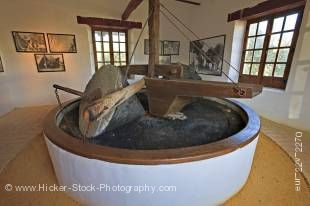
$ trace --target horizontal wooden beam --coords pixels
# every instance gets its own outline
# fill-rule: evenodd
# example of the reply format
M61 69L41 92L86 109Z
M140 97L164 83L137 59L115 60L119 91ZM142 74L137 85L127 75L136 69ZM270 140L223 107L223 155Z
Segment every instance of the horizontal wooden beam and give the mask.
M175 80L168 80L149 78L145 78L145 81L147 89L149 102L149 109L151 114L157 116L165 116L171 113L179 111L189 102L188 98L195 97L202 97L206 96L210 97L229 98L252 98L262 92L262 85L250 84L239 83L237 87L245 92L241 96L237 89L235 84L226 82L200 81L202 80L187 80L183 79Z
M200 3L188 0L175 0L183 3L186 3L194 5L202 5Z
M176 64L171 64L169 65L155 65L155 76L162 76L168 78L178 78L182 77L183 73L183 69L182 65ZM148 65L144 64L146 65L130 65L128 72L128 75L134 74L141 75L145 75L145 77L148 73ZM122 66L120 67L123 72L125 72L127 68L127 66Z
M245 8L228 14L228 22L244 19L251 19L272 14L299 7L304 6L306 2L306 0L269 0L258 4L252 7Z
M92 27L101 27L108 28L127 29L134 29L132 28L141 29L142 27L142 23L140 22L126 21L115 19L98 18L94 17L85 17L77 16L77 23L80 24L86 24Z
M122 15L122 20L127 20L132 12L144 1L142 0L131 0L128 4L125 10Z

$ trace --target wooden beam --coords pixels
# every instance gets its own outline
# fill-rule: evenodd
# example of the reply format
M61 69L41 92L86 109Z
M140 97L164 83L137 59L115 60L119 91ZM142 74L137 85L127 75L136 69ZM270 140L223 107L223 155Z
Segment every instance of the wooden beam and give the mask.
M237 20L246 19L251 19L276 13L304 6L306 2L306 0L268 0L270 1L265 1L256 5L252 7L245 8L228 14L228 22Z
M173 64L169 65L155 65L155 76L162 76L166 78L181 78L183 74L183 69L182 65L178 64ZM145 75L145 77L148 73L148 65L130 65L128 72L128 75L136 74L139 75ZM127 66L120 66L121 69L124 74L127 69Z
M155 74L155 65L160 63L159 62L159 25L160 5L160 0L149 0L149 11L150 17L148 22L149 30L149 60L148 77L153 77Z
M199 5L197 6L202 5L200 3L187 0L175 0L183 3L186 3L194 5Z
M164 116L172 112L180 110L188 103L189 97L200 97L207 96L211 97L228 98L252 98L262 92L262 85L249 84L239 83L238 86L245 92L242 96L239 94L235 84L224 82L203 81L195 80L186 80L182 79L176 80L168 80L149 78L145 78L149 101L149 107L151 115L160 116Z
M122 15L122 20L127 20L132 12L144 1L142 0L131 0L127 6L125 10Z
M99 27L112 28L127 29L131 29L135 28L140 29L142 28L142 22L124 21L116 19L97 18L95 17L85 17L77 16L77 23L80 24L86 24L92 27L94 26Z

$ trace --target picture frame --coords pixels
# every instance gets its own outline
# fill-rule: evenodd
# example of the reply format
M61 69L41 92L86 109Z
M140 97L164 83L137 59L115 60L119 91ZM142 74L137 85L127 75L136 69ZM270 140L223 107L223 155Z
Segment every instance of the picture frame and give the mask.
M215 36L207 38L191 41L190 44L189 65L194 68L197 73L207 75L222 76L223 61L225 46L226 35L217 35L219 36ZM205 55L201 54L201 50L204 51ZM197 49L198 46L201 49ZM208 58L204 57L207 56Z
M145 55L149 55L149 39L144 39L144 53ZM161 56L165 55L163 53L163 41L160 41L159 54Z
M64 61L63 54L34 54L35 59L37 67L38 72L64 72L65 70L65 65Z
M12 31L12 34L15 46L17 52L22 52L41 53L46 53L47 51L47 47L44 33L30 32Z
M59 34L47 33L48 44L49 46L49 51L52 53L77 53L76 39L74 34Z
M171 56L159 56L159 64L161 64L166 65L171 64Z
M179 55L180 43L180 41L170 41L166 40L164 41L163 42L163 55Z
M4 72L4 70L1 57L0 55L0 72Z

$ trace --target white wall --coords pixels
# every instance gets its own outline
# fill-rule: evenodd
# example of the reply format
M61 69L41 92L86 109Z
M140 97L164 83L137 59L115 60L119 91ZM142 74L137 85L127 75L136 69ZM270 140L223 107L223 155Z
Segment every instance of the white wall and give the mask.
M254 99L246 100L241 101L249 105L253 108L261 115L275 121L301 129L310 130L310 98L310 79L309 75L310 65L310 30L309 1L307 1L307 5L305 10L299 37L287 85L286 90L281 90L265 88L262 94ZM209 37L217 35L226 34L225 57L234 67L239 68L243 41L243 37L245 22L240 21L227 23L227 14L236 10L255 5L263 0L234 0L230 1L224 0L205 0L200 7L195 7L191 20L191 27L197 32L200 37ZM239 75L225 64L223 71L236 80ZM205 76L204 79L211 80L222 80L227 81L224 75L221 78L209 76Z
M94 70L93 56L90 30L88 26L77 24L76 19L77 15L86 16L112 18L120 19L122 13L130 0L28 0L2 0L0 10L0 53L5 68L5 72L0 74L0 115L4 114L15 107L19 107L50 104L57 104L52 86L55 83L63 85L83 91L86 84ZM64 59L66 68L66 72L44 73L38 73L36 67L35 61L33 53L20 53L16 52L12 36L10 31L22 31L52 33L62 33L75 34L76 38L78 54L64 54ZM168 22L162 19L161 30L161 39L185 41L181 35L176 35L176 30L169 25ZM189 20L187 9L193 6L182 4L169 0L164 0L163 2L170 8L176 9L178 15L184 14L186 20ZM132 63L147 63L148 57L143 54L143 39L148 38L147 28L146 28ZM128 20L144 21L147 16L148 8L147 1L144 1ZM181 62L186 63L188 56L188 44L181 42L181 56L173 58L173 62ZM134 29L129 32L130 45L129 46L131 51L136 41L140 30ZM62 94L63 100L73 97L67 94Z
M91 60L90 51L92 51L89 34L90 29L85 25L80 25L76 23L76 15L87 16L94 16L112 18L119 18L128 1L121 0L56 0L1 0L0 13L0 53L4 66L5 72L0 74L0 115L16 107L50 104L56 104L56 100L52 88L52 84L56 83L77 89L83 91L86 84L91 75L94 70ZM22 53L16 52L12 36L10 31L22 31L52 33L62 33L75 34L76 38L78 54L64 54L64 59L66 68L66 72L54 72L38 73L37 70L33 53Z

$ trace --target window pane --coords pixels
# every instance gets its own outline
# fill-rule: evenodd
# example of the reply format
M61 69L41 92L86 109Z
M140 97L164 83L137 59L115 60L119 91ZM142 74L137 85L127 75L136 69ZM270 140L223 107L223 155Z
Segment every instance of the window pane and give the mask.
M279 46L280 36L282 34L275 34L271 35L271 36L269 44L269 48L279 47L277 46Z
M115 67L116 66L120 66L120 62L114 62Z
M277 60L279 62L286 62L288 58L289 51L288 47L287 49L280 49L279 52Z
M245 56L245 62L252 62L253 51L246 51Z
M247 47L245 48L249 49L253 49L254 47L255 37L251 37L253 38L248 38L247 45Z
M111 65L111 62L107 61L109 62L105 62L105 65Z
M99 68L101 68L103 65L103 63L98 63L97 66Z
M113 50L114 52L118 52L119 50L119 43L113 43Z
M267 53L267 55L266 62L275 62L276 57L277 49L269 49Z
M293 32L285 32L287 33L283 33L281 42L280 46L283 47L290 46L292 41L293 36Z
M126 65L126 62L121 62L121 65Z
M100 42L96 42L96 51L102 51L102 43Z
M118 42L119 41L118 32L112 32L112 34L113 38L112 36L113 42Z
M95 31L95 41L101 41L102 40L101 37L101 32L99 31Z
M257 23L253 23L255 24L250 24L249 31L249 36L255 36L256 34L257 27Z
M285 66L287 65L283 64L276 64L275 69L274 77L283 77L284 76Z
M290 30L296 29L295 28L296 23L298 15L297 13L295 14L293 14L286 17L286 20L284 29L285 31Z
M116 62L120 61L119 53L114 53L114 62Z
M126 53L121 53L120 55L121 61L126 61Z
M256 50L258 51L254 51L253 62L260 62L261 57L262 53L262 50ZM253 66L252 67L253 69Z
M251 75L253 75L257 76L258 74L259 68L259 64L252 64L251 71Z
M241 73L248 75L249 75L251 64L249 64L245 63L243 68L243 72Z
M275 65L271 64L265 64L264 72L263 76L272 76L273 70L273 66Z
M98 53L96 54L97 58L98 63L99 62L103 62L103 58L102 53Z
M122 52L126 52L126 44L124 43L120 43L120 51Z
M102 32L103 40L104 41L109 41L109 33L107 32Z
M266 33L267 25L268 21L263 21L259 23L258 32L257 33L258 35L265 34Z
M110 62L111 61L110 58L110 53L104 53L104 58L105 62Z
M120 42L125 42L126 38L125 37L125 33L121 32L119 34Z
M275 32L278 32L282 30L283 23L284 19L284 17L281 17L274 19L272 30L273 34Z
M256 38L255 48L257 49L260 48L258 49L262 48L263 48L263 47L265 36L261 36Z
M110 51L110 47L109 43L104 42L103 44L104 48L105 53L106 52L109 52Z

